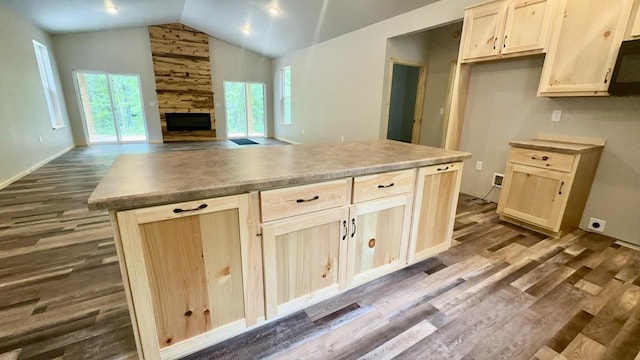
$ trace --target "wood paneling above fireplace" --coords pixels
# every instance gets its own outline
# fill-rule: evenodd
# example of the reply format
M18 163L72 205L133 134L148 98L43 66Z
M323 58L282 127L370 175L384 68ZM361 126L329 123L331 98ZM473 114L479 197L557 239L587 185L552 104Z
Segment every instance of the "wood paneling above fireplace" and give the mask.
M216 139L215 122L214 95L212 87L210 58L209 53L208 35L181 24L167 24L156 26L149 26L149 32L153 62L163 138L164 142L179 141L193 141L212 140ZM182 131L167 131L166 118L166 113L210 113L212 130Z

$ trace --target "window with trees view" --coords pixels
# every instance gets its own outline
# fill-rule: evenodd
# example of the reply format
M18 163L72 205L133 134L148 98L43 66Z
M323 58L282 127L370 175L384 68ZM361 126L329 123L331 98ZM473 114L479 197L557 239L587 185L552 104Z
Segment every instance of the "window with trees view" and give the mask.
M281 110L281 120L280 120L282 124L291 124L292 115L291 106L291 67L283 67L280 72L281 94L280 98Z
M50 117L51 124L54 129L64 126L59 95L55 82L53 70L46 46L34 40L33 39L33 44L43 87Z
M260 137L265 136L265 85L261 83L237 82L230 82L226 81L224 84L224 90L227 125L227 137Z
M95 72L76 72L76 79L78 92L80 96L82 113L90 143L113 142L138 142L147 140L146 125L143 109L139 77L135 75L126 75Z

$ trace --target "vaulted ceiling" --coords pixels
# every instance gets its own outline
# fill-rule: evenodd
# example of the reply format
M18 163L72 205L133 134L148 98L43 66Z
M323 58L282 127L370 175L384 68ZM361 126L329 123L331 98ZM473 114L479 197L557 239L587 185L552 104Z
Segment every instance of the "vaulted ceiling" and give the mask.
M277 57L298 49L304 48L437 1L433 0L0 0L0 5L32 22L51 34L74 33L179 22L207 33L212 36L269 57Z

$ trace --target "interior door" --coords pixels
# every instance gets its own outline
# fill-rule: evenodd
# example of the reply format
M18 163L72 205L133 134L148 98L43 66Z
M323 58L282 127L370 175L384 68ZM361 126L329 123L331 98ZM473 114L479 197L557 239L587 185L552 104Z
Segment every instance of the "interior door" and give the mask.
M140 142L147 141L147 132L141 92L140 81L138 75L125 75L91 72L76 72L76 79L77 87L81 104L81 108L89 143Z
M389 104L389 114L387 134L387 139L396 140L410 143L412 142L417 101L420 78L420 67L406 65L394 63L392 72L391 92Z

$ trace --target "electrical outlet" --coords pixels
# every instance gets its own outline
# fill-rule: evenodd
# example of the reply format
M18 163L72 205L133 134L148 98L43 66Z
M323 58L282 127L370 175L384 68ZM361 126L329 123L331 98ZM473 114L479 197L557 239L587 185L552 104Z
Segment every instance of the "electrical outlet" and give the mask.
M481 171L482 170L483 162L481 161L477 161L476 164L475 168L477 171Z
M555 110L554 112L553 110L551 121L554 122L560 122L562 114L562 111L560 110Z
M494 173L492 182L492 186L500 188L502 187L504 179L504 174Z
M341 136L341 141L344 142L344 136Z
M305 130L303 128L301 131L302 134L305 134Z
M43 136L39 136L39 142L42 143L44 142L43 138L41 137Z
M596 232L603 233L607 221L591 217L588 224L587 229Z

